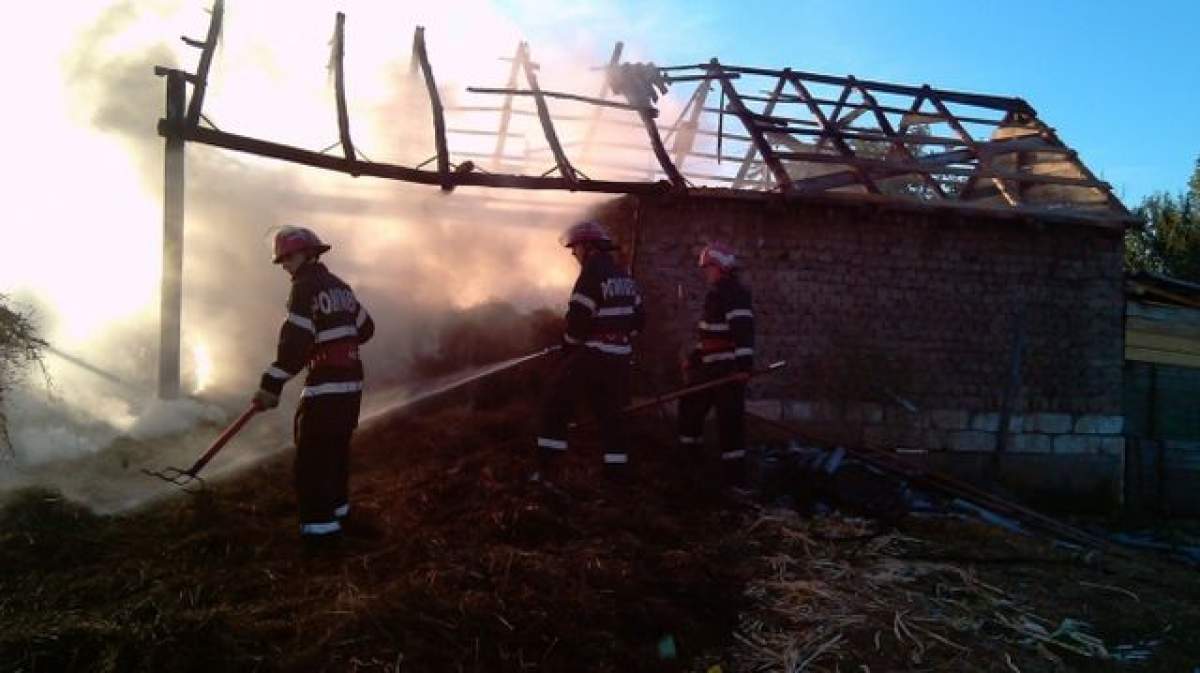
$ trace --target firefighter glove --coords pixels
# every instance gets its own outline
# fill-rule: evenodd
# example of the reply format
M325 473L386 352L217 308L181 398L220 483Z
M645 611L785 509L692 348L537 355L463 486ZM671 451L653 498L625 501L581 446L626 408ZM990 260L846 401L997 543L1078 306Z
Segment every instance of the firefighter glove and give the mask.
M253 396L252 402L255 407L261 410L273 409L278 406L280 399L279 395L263 389L259 389Z

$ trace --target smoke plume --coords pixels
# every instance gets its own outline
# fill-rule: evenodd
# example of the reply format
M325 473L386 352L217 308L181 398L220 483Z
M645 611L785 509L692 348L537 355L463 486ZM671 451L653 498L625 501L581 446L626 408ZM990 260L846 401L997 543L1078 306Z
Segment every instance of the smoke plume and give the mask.
M56 467L83 456L102 463L113 446L169 438L198 424L207 439L249 398L265 365L271 360L288 290L286 274L269 263L269 231L283 223L310 226L334 247L324 261L352 285L378 323L378 337L363 350L369 386L404 380L414 356L435 350L439 326L452 311L501 301L525 309L561 305L576 268L554 241L558 232L604 197L465 188L446 195L435 188L346 176L202 146L187 147L183 338L185 386L194 397L166 404L152 400L157 358L157 310L161 247L162 142L154 129L163 107L164 83L151 74L157 64L193 71L199 52L175 41L176 35L203 36L208 16L191 3L126 1L89 5L64 20L45 8L31 22L56 38L29 44L19 70L7 57L4 71L30 84L31 98L19 110L33 131L18 142L31 159L30 170L13 181L15 234L0 265L0 289L33 306L49 343L111 376L102 377L63 358L49 357L54 385L49 392L31 382L12 402L17 465L0 466L0 485L72 472ZM497 106L502 100L465 93L467 85L503 86L521 32L488 2L409 6L388 2L347 7L346 52L347 89L355 144L371 160L414 165L435 154L425 84L409 74L410 29L422 24L445 106ZM322 3L240 2L228 2L224 33L210 75L204 114L221 129L313 149L325 148L337 139L335 109L327 65L335 8ZM574 54L553 45L534 45L543 86L590 93L602 83L593 66L607 61L607 53ZM553 166L535 117L518 116L505 153L540 157L524 170L537 174ZM261 422L260 443L286 444L291 421L285 410ZM451 153L492 152L496 138L451 133ZM449 112L451 128L494 128L495 116ZM644 138L634 126L593 136L616 144ZM586 123L563 123L558 132L570 147L588 133ZM162 441L161 451L182 461L196 443ZM646 153L608 158L638 168L650 160ZM563 105L554 111L586 119L592 109ZM582 164L592 177L609 177L605 167ZM54 137L54 158L37 144Z

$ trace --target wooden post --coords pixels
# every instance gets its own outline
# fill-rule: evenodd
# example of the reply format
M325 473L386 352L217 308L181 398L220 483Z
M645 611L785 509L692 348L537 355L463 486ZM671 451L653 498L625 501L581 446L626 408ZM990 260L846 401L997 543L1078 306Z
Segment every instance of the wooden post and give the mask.
M435 146L437 154L437 168L441 181L441 190L450 191L454 188L450 178L449 157L443 108L427 53L424 37L424 27L418 26L415 31L413 48L425 81L430 100L435 138Z
M224 0L215 0L211 13L211 19L205 41L200 43L184 38L187 44L201 48L201 55L193 81L194 87L187 109L187 125L196 126L199 122L202 112L203 101L206 90L207 78L213 57L222 28L224 7Z
M162 266L160 298L160 333L158 394L160 399L174 399L180 395L180 341L181 325L185 167L183 128L186 118L186 73L172 69L164 71L167 78L165 111L166 127L171 130L165 137Z
M339 135L339 139L346 161L356 162L356 155L350 133L348 114L345 92L344 73L344 32L345 16L343 12L337 12L336 17L335 31L332 57L334 70L335 90Z

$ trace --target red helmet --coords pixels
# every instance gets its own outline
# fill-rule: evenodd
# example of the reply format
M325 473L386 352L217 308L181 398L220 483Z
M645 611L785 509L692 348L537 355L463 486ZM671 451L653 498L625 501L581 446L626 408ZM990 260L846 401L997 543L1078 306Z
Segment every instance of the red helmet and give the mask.
M711 242L701 251L698 262L698 266L702 268L710 265L716 266L725 271L731 270L735 268L737 263L736 256L732 248L720 242Z
M605 228L595 220L586 220L570 226L560 237L559 242L565 247L570 247L581 244L592 244L602 249L608 249L613 247L613 241Z
M301 251L310 250L318 255L330 250L331 246L324 244L314 232L307 228L295 226L284 226L279 229L274 236L273 255L273 262L277 264L290 254Z

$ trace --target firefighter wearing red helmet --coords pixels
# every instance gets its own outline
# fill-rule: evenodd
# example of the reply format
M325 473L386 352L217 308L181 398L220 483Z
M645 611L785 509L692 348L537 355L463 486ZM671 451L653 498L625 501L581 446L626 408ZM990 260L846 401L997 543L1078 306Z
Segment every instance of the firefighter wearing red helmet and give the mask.
M587 401L598 421L604 453L603 459L606 475L620 477L626 473L629 458L619 414L628 397L628 379L633 347L630 339L645 325L642 300L635 282L617 263L612 253L615 247L609 234L597 221L583 221L568 228L560 238L560 243L569 248L581 267L568 302L565 333L561 336L564 352L549 380L541 412L539 434L536 441L539 468L533 479L548 482L556 478L557 463L567 450L567 430L576 401Z
M318 259L331 248L307 228L290 226L279 229L274 236L273 260L292 276L286 317L281 327L276 358L263 374L253 402L263 410L277 406L283 385L303 369L308 370L293 424L296 448L295 479L302 539L308 545L323 546L339 539L350 510L348 495L350 438L358 422L363 384L363 370L358 347L374 335L374 322L348 285L332 273Z
M697 343L684 362L685 375L691 385L741 373L740 380L726 385L701 391L681 399L678 417L680 444L685 455L696 453L702 447L704 421L710 409L716 408L722 468L727 485L740 487L745 479L744 415L746 382L753 367L755 334L751 294L738 277L736 256L732 248L714 241L702 250L698 262L708 287L701 318L697 325Z

